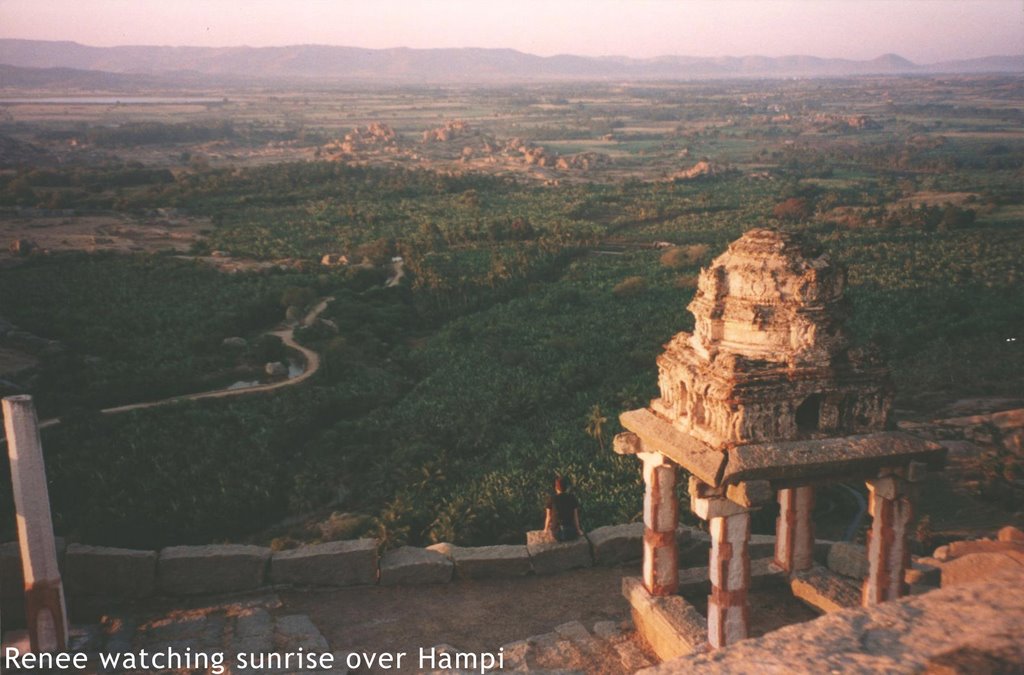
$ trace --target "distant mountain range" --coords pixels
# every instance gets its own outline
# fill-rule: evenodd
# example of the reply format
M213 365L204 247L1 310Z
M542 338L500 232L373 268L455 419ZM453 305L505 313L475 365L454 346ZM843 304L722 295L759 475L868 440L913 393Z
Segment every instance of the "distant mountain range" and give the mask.
M510 49L461 48L457 49L368 49L338 46L302 45L279 47L227 47L223 48L144 46L93 47L70 42L0 39L0 64L16 67L0 69L0 86L17 86L16 82L83 78L82 71L188 80L209 78L262 80L302 78L311 80L419 82L423 83L584 80L673 80L711 78L839 77L876 74L991 73L1024 73L1024 55L998 56L918 65L892 53L867 61L799 56L692 57L668 56L645 59L622 57L590 57L573 55L537 56ZM71 69L28 74L18 69Z

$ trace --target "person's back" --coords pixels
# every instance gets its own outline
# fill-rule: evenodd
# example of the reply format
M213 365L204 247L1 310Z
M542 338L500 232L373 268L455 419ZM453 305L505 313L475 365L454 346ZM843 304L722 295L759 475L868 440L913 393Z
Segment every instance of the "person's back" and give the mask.
M559 475L555 482L555 494L549 498L546 509L545 529L549 532L559 541L567 541L575 539L583 533L579 520L579 503L575 495L569 492L569 481Z

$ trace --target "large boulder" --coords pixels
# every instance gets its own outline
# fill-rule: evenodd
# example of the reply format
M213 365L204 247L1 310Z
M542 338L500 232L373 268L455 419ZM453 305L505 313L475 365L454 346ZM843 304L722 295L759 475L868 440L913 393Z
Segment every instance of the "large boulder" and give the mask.
M477 547L461 547L445 543L431 546L427 550L437 551L447 556L453 561L457 578L474 579L523 576L532 571L531 560L526 546L504 545Z
M623 562L637 560L642 557L643 547L644 524L640 522L626 524L606 526L597 528L586 535L592 546L594 562L599 565L613 565Z
M452 579L454 564L445 554L438 551L406 546L385 553L380 568L380 585L405 585L447 583Z
M70 544L66 549L64 578L66 589L70 595L94 595L127 598L139 598L153 595L156 585L157 552L147 550L137 550Z
M257 546L229 544L225 545L181 546L168 547L160 551L157 568L158 588L165 593L182 595L231 592L254 589L264 585L266 568L271 555L271 549Z
M591 555L590 544L585 536L581 536L572 541L564 542L558 542L546 529L527 532L527 550L534 570L538 575L551 574L571 569L589 567L593 564Z
M372 538L347 541L338 541L306 546L287 551L275 552L271 558L270 577L274 584L282 583L309 586L344 586L375 583L377 575L377 541Z

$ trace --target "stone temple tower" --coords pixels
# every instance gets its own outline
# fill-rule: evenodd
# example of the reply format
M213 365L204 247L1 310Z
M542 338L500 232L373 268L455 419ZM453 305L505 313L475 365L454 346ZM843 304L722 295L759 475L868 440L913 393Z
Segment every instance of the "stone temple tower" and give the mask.
M881 431L885 427L892 399L887 371L874 356L860 349L852 349L843 329L845 274L824 256L786 233L754 228L732 244L700 274L697 293L688 308L696 318L694 333L677 333L657 360L661 398L651 406L683 431L717 449L756 442L793 440Z
M751 513L777 500L779 507L772 567L789 576L794 589L839 587L815 566L812 512L816 487L840 481L864 480L872 522L868 540L868 571L860 596L864 605L894 599L905 593L904 573L909 561L907 534L913 515L911 497L927 469L943 465L944 448L902 432L886 429L893 395L887 370L870 351L852 346L843 329L845 273L829 258L791 234L765 229L749 230L701 272L696 295L688 307L695 319L695 331L675 334L657 360L660 395L646 407L620 414L624 432L615 437L615 452L635 455L643 462L645 535L642 578L623 582L640 633L663 659L698 648L705 642L717 648L747 637L751 567L749 548ZM685 619L698 613L676 594L679 585L676 482L679 467L686 472L691 512L707 522L712 544L707 572L710 583L705 630Z

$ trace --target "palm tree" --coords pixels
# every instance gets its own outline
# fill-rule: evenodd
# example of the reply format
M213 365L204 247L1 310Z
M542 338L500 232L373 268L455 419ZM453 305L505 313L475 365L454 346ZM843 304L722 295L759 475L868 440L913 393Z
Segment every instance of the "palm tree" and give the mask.
M604 425L609 420L603 415L599 404L595 404L591 409L587 419L587 423L585 429L586 433L591 437L597 440L601 449L604 450L604 441L603 437Z

